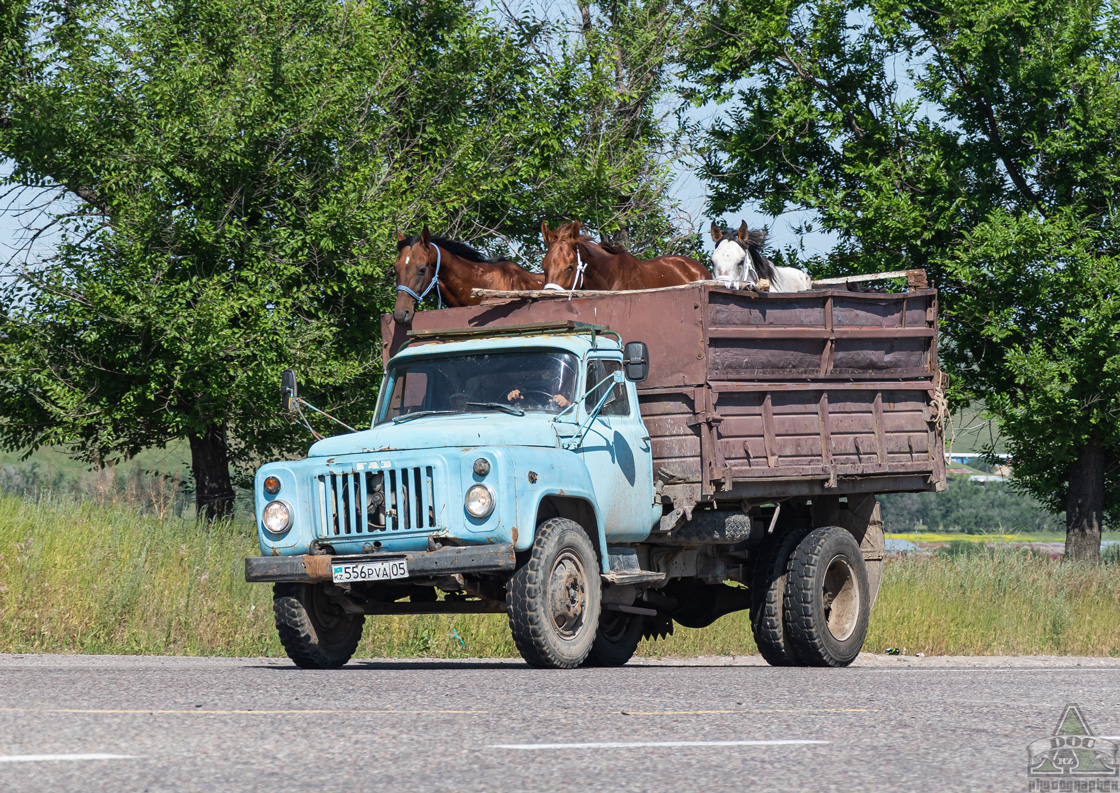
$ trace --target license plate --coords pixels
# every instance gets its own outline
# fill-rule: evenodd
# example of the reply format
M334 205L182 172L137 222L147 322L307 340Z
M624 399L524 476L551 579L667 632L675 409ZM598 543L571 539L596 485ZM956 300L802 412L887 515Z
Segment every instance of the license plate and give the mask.
M332 564L332 577L334 582L371 582L403 578L408 576L407 562L403 559L391 560Z

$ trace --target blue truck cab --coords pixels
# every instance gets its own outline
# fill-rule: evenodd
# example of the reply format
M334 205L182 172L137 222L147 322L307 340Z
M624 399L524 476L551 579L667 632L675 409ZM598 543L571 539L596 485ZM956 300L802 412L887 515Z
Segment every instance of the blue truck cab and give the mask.
M648 370L648 352L641 342L628 344L604 328L569 322L529 328L510 327L416 338L388 362L371 428L317 441L303 460L262 465L255 477L256 516L262 556L246 560L247 580L273 583L278 632L290 658L303 667L334 667L346 662L355 649L366 614L507 611L516 644L526 660L537 666L572 667L597 654L607 663L621 652L611 637L622 632L622 648L638 642L643 610L624 603L604 610L603 589L652 578L640 570L633 547L648 538L664 511L655 494L650 438L640 414L635 384Z

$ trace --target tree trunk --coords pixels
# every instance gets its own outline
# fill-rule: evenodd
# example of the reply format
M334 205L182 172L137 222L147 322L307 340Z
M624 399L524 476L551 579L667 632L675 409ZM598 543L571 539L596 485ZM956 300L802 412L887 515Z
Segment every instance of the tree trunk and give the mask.
M1104 456L1100 439L1094 435L1079 452L1076 460L1070 468L1066 513L1067 523L1067 532L1064 557L1068 560L1100 563L1100 552L1104 505Z
M196 509L198 516L209 522L232 515L235 497L230 477L225 423L208 425L203 434L190 436L192 467L196 488Z

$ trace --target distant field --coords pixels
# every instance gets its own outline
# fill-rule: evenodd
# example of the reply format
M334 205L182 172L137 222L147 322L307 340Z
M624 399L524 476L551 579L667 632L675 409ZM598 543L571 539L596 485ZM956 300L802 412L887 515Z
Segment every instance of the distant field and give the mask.
M945 440L947 448L951 442L951 451L960 453L983 452L990 443L995 452L1007 452L995 422L984 416L983 408L972 406L952 413L949 424L945 428Z
M283 655L272 624L270 587L243 581L243 557L258 553L252 524L244 520L205 529L186 517L148 518L129 507L56 500L35 505L11 496L0 498L0 652L46 652L266 656ZM888 564L865 648L876 653L894 646L928 654L1005 654L1120 655L1120 570L1115 566L1093 567L1055 562L1027 551L985 551L973 554L914 556ZM503 615L463 616L369 617L359 656L516 656ZM644 643L639 652L656 657L754 653L747 614L729 615L703 631L680 628L667 640Z
M189 474L190 454L189 444L182 440L163 449L149 449L120 464L125 468L137 467L143 470L164 474L185 476ZM0 451L0 466L15 466L24 467L35 463L74 477L89 471L85 463L73 459L61 448L50 447L36 450L25 460L22 452L8 452Z
M976 543L989 543L1010 542L1019 543L1026 542L1065 543L1065 534L1060 532L1042 532L1003 534L965 534L957 532L920 532L918 533L887 533L887 538L907 540L913 542L955 542L960 541ZM1105 532L1101 538L1106 541L1120 541L1120 532Z

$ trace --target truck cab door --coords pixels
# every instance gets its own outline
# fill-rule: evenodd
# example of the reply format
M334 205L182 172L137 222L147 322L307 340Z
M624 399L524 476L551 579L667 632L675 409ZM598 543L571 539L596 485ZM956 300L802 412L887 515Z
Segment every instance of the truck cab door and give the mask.
M591 478L608 543L634 542L646 539L661 513L660 505L654 505L654 493L651 442L637 407L636 392L632 382L622 384L608 383L590 392L578 408L582 423L608 388L612 392L598 416L591 424L577 452L583 459ZM591 355L585 362L585 387L589 389L623 367L618 359Z

